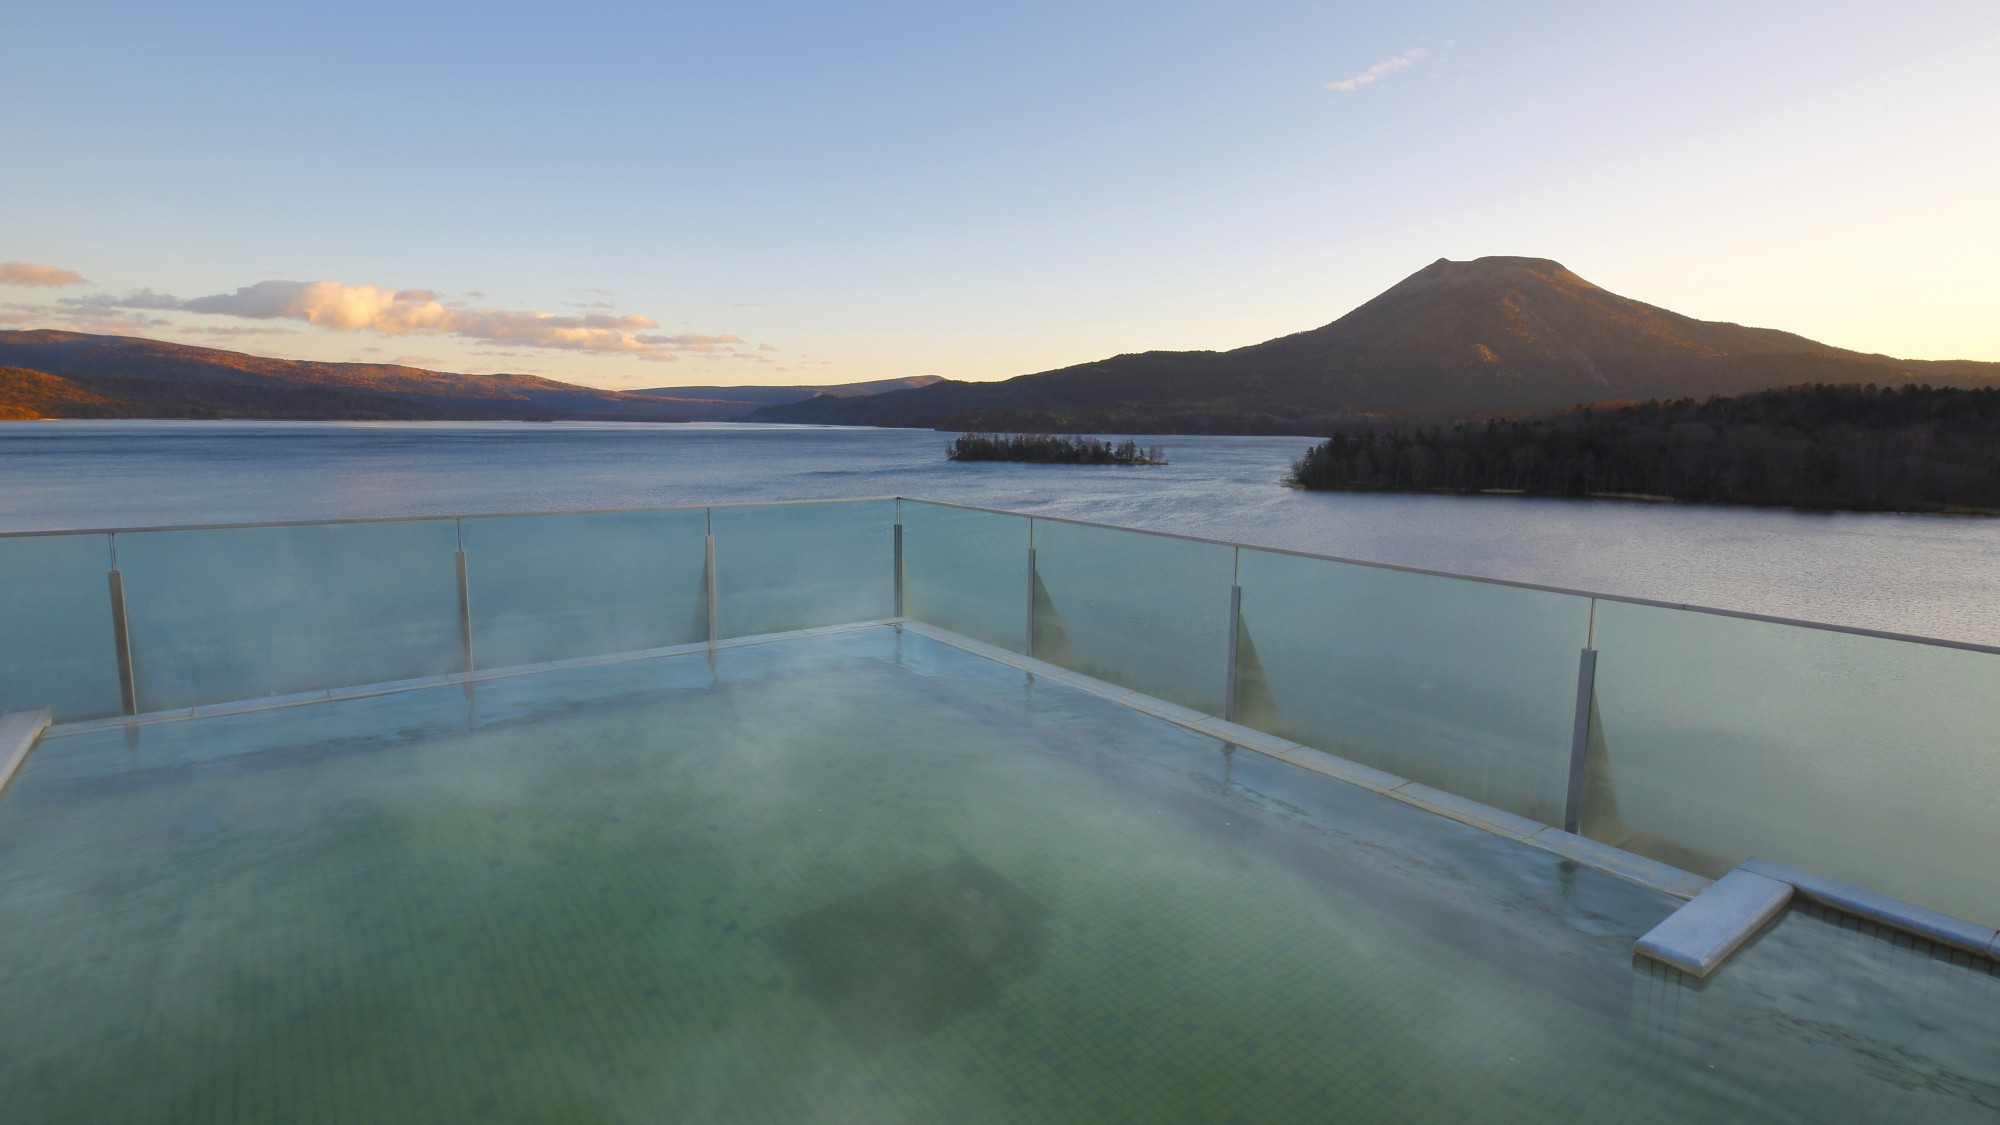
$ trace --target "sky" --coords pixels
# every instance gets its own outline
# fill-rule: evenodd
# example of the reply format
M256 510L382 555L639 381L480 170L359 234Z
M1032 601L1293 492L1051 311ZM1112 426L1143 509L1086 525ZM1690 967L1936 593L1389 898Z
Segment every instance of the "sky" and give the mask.
M2000 358L2000 2L1762 3L1042 3L424 3L319 5L0 0L0 325L116 332L293 358L401 362L448 370L525 372L604 387L827 383L919 375L994 380L1141 349L1233 348L1327 323L1435 259L1507 254L1552 258L1609 290L1701 318L1781 328L1843 347L1910 358Z

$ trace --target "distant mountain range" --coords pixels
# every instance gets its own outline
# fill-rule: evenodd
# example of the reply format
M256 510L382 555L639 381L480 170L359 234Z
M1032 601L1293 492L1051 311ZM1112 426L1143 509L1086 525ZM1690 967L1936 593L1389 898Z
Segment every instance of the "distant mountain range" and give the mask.
M914 376L844 384L808 386L670 387L634 390L626 393L630 395L655 397L690 405L685 412L693 420L742 420L758 407L803 401L822 394L837 397L871 395L897 390L920 388L942 381L939 376Z
M2000 362L1902 360L1839 349L1785 332L1698 320L1607 292L1548 259L1491 257L1468 262L1437 261L1327 326L1234 350L1130 354L994 383L971 383L924 377L829 386L664 387L621 393L515 374L468 375L386 364L289 361L144 339L47 330L0 331L0 418L69 417L197 418L738 420L1024 432L1324 434L1371 424L1524 415L1592 403L1737 394L1801 384L2000 386Z
M1230 351L1135 353L994 383L941 381L925 387L857 397L826 396L759 409L752 420L1024 432L1323 434L1373 421L1444 419L1526 414L1597 402L1726 395L1807 383L1921 383L1958 387L2000 386L2000 363L1904 360L1837 349L1790 333L1695 319L1608 292L1547 259L1491 256L1468 262L1436 261L1329 325Z
M762 406L824 395L869 394L891 389L924 386L936 377L884 380L843 386L662 388L633 392L601 390L528 375L474 375L434 371L400 365L282 360L139 338L46 330L0 331L0 419L54 417L326 419L331 420L570 419L645 421L742 420Z

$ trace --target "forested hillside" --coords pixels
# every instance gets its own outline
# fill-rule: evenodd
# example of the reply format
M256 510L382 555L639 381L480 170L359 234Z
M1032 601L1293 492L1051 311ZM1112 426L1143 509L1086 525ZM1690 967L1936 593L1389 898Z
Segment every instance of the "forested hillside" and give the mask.
M2000 512L2000 389L1811 385L1728 398L1690 399L1582 408L1536 419L1335 435L1297 461L1291 483L1310 489L1445 491L1510 491L1569 496L1643 495L1707 502L1860 510Z

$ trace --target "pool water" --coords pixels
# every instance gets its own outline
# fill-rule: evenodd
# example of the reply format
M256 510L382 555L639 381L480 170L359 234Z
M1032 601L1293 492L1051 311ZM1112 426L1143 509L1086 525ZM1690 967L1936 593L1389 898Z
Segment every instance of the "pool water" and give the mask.
M51 735L0 801L0 1103L13 1121L776 1120L839 1121L1717 1120L1989 1120L2000 1108L2000 982L1989 966L1795 909L1703 985L1633 958L1630 948L1677 900L908 632L876 629L225 717Z

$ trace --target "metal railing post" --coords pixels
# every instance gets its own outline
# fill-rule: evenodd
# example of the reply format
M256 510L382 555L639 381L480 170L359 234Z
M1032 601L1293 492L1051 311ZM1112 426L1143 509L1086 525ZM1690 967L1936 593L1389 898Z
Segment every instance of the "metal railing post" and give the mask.
M1027 569L1026 612L1024 642L1024 655L1032 658L1034 652L1035 624L1036 549L1031 545L1028 550Z
M462 521L455 521L458 534L458 544L455 554L458 599L459 625L463 671L468 674L475 671L472 628L471 624L467 557L463 548L462 533Z
M114 650L124 715L138 715L138 700L121 572L116 563L114 539L111 568L108 572L108 584L113 631Z
M893 556L894 588L893 615L900 618L905 615L904 542L904 525L899 521L894 525Z
M712 533L705 535L705 555L706 599L708 626L708 644L712 647L717 643L718 637L717 606L718 602L715 566L715 557L714 538Z
M1226 681L1223 718L1228 721L1235 721L1237 692L1238 655L1240 632L1242 591L1240 585L1231 586L1228 620L1228 632L1226 662Z
M1569 768L1562 826L1565 832L1579 833L1584 778L1589 736L1589 724L1594 691L1594 679L1597 651L1586 646L1580 653Z

